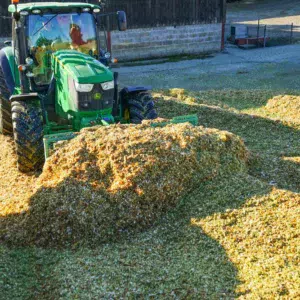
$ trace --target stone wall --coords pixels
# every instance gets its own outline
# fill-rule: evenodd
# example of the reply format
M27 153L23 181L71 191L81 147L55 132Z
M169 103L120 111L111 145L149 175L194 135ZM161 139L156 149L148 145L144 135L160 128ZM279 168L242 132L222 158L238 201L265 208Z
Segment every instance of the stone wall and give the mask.
M112 45L112 55L122 61L144 59L186 54L191 54L208 53L220 51L221 47L222 25L219 23L215 24L187 25L184 26L170 27L158 27L152 28L134 29L124 32L114 31L111 33Z
M161 27L137 29L132 29L125 32L114 31L111 33L112 45L112 55L120 61L125 61L163 57L176 55L210 53L220 51L221 45L222 26L219 22L218 24L189 25L173 27ZM3 42L10 38L0 38L0 48L3 47Z

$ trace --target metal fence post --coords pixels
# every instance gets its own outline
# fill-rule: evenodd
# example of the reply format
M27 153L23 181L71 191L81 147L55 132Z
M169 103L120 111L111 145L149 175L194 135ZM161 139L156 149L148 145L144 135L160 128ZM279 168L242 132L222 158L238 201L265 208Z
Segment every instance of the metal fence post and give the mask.
M266 47L266 35L267 25L265 25L264 28L264 47Z
M291 31L290 40L290 44L292 44L293 40L293 28L294 26L292 22L291 27Z
M111 33L111 29L109 16L106 17L107 34L107 51L111 53L112 56L112 48Z
M226 22L226 0L222 0L224 1L221 1L221 4L220 17L222 21L222 29L221 46L221 51L225 50L225 38L226 26L225 28ZM175 4L175 1L174 2Z
M260 23L260 19L258 19L257 33L257 47L259 47L259 37Z

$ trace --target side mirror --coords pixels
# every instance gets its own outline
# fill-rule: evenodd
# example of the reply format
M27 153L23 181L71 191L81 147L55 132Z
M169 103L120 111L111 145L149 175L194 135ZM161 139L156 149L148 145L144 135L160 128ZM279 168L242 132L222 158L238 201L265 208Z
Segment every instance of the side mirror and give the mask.
M4 44L7 46L12 46L12 41L10 40L6 40L8 41L4 41Z
M118 23L118 27L119 31L126 31L127 29L127 24L126 13L123 11L118 11L117 13Z

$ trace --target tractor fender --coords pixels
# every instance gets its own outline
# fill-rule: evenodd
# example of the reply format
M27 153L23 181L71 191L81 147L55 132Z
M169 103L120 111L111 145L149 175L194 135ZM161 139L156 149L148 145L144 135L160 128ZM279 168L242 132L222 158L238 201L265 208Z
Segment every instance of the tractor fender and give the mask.
M36 99L39 99L38 93L29 93L27 94L22 94L14 95L10 97L10 102L19 101L26 101L24 102Z
M46 120L47 120L46 112L45 110L45 106L43 102L38 93L27 93L25 94L20 94L12 95L9 99L13 106L13 102L18 101L24 102L28 102L29 105L32 100L37 100L40 102L42 111L43 119Z
M13 95L15 88L15 72L16 66L11 49L11 47L6 47L0 50L0 67L2 70L4 75L4 79L7 87L11 95L12 93Z
M120 102L123 107L126 106L126 97L127 99L129 94L134 94L138 92L148 91L152 90L152 87L150 86L126 86L128 87L124 87L120 92Z
M120 94L121 93L122 95L136 92L148 91L153 89L152 88L151 86L127 86L129 87L125 87L121 90Z

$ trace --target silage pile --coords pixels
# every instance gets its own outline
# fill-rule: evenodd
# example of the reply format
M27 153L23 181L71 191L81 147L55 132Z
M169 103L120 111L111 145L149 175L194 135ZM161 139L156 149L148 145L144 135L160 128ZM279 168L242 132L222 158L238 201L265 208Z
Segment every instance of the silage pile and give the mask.
M300 125L300 96L286 95L279 95L269 100L266 106L266 111L270 114L276 117L285 122Z
M61 246L81 244L90 245L115 239L133 230L140 230L151 225L164 213L176 205L181 198L203 182L219 175L240 172L246 170L247 151L241 139L228 132L197 127L187 124L169 125L162 128L155 128L144 124L136 126L122 125L84 129L81 134L54 153L47 162L38 181L38 189L30 200L30 208L18 225L5 235L7 241L44 246Z

